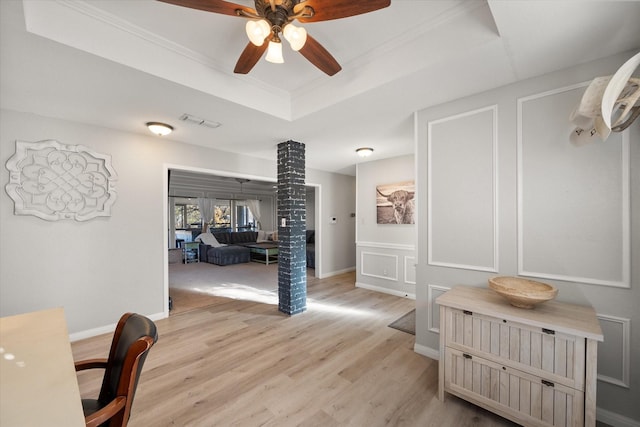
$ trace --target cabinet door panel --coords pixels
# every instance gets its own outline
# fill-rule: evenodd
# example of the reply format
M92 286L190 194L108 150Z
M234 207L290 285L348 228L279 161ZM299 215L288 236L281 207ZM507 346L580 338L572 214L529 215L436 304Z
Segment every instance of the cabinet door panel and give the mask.
M482 358L447 347L445 351L445 363L451 368L451 372L445 372L445 389L453 393L511 418L526 425L539 426L575 426L583 424L584 402L584 393L579 391Z
M451 312L448 318L452 323L445 326L450 329L446 336L446 344L459 350L473 352L487 359L497 360L510 366L580 390L584 390L584 379L580 373L584 370L585 339L552 331L481 315L475 313L469 314L457 309L447 308Z

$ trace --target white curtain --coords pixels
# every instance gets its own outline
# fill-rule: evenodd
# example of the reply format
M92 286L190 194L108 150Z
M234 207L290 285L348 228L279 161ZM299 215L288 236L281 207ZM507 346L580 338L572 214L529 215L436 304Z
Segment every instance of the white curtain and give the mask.
M247 199L246 202L248 208L256 221L258 229L262 229L260 220L261 219L260 208L260 201L256 199Z
M198 198L198 205L203 223L203 227L202 232L207 232L209 227L210 223L214 216L214 212L216 201L215 199Z

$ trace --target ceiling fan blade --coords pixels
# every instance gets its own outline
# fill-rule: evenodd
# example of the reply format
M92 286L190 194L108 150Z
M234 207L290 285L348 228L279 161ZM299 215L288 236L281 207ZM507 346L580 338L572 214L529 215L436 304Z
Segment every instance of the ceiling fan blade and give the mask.
M246 46L239 58L234 69L234 73L243 74L247 74L255 65L260 59L266 50L269 42L265 41L262 46L257 46L250 42Z
M195 9L216 13L234 16L239 16L236 12L237 9L243 10L251 14L256 14L256 10L237 4L221 0L157 0L166 3L185 7Z
M322 45L309 35L307 35L307 39L304 45L299 51L303 56L323 72L330 76L332 76L342 69L338 62L335 59Z
M295 5L294 9L294 13L298 13L306 7L304 6L311 6L314 10L314 16L307 18L297 18L301 22L314 22L323 21L348 17L371 12L390 6L390 0L369 0L365 1L347 0L305 0Z

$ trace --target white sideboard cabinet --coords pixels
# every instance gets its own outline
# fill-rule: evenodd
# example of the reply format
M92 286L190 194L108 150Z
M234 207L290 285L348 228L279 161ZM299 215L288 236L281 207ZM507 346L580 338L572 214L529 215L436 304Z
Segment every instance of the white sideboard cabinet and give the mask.
M525 426L595 426L597 350L597 342L604 339L593 308L551 301L541 304L530 310L513 307L502 297L490 289L474 287L458 286L440 296L436 301L440 306L440 338L439 399L444 400L446 392L459 397Z

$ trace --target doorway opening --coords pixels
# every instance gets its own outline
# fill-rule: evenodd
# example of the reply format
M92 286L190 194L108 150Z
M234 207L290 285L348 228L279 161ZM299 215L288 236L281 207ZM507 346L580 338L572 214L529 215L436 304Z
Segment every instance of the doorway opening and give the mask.
M165 181L165 239L164 288L165 300L172 303L172 314L180 312L173 294L195 308L206 303L198 300L197 295L186 295L180 289L195 290L206 295L222 296L228 298L245 299L268 303L273 296L277 306L277 264L261 265L253 263L223 266L206 263L190 262L190 258L185 258L183 245L194 240L202 230L205 220L196 208L198 198L215 199L215 205L220 207L218 215L208 219L206 228L213 231L277 230L276 182L271 178L174 165L165 165L164 175ZM315 268L307 268L309 277L320 277L321 242L319 224L321 206L320 199L321 189L320 185L308 184L307 189L307 229L314 231L313 243ZM251 207L246 200L260 200L259 219L251 213ZM169 316L169 302L166 311ZM265 279L272 276L271 282Z

